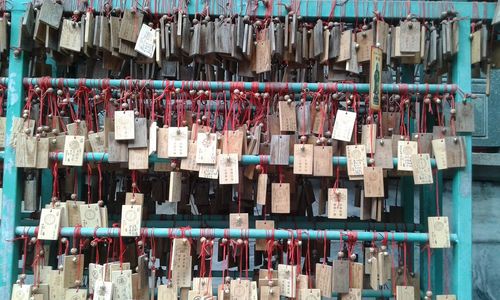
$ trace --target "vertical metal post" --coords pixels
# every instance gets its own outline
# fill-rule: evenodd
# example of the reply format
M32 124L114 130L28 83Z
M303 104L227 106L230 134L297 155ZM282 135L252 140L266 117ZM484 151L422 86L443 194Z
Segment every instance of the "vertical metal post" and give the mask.
M452 191L453 211L453 217L451 221L452 231L456 232L458 236L458 243L454 246L452 285L455 293L458 299L472 299L472 198L471 194L472 184L472 144L471 133L465 134L466 167L456 171L453 177ZM464 93L471 93L471 45L469 37L471 21L464 15L459 22L459 42L460 48L452 64L452 79ZM461 95L457 95L456 101L462 101Z
M12 241L15 237L15 228L19 222L22 196L22 170L18 169L15 164L15 151L11 144L13 119L20 116L24 101L23 80L26 71L25 54L27 53L21 52L17 57L11 49L9 55L9 79L7 101L7 121L6 142L4 160L3 186L4 184L0 238L0 246L2 250L0 257L0 299L10 299L11 289L11 285L17 280L18 268L18 247L17 243ZM21 20L25 9L25 1L13 1L9 4L12 6L11 17L10 48L15 47L19 44Z

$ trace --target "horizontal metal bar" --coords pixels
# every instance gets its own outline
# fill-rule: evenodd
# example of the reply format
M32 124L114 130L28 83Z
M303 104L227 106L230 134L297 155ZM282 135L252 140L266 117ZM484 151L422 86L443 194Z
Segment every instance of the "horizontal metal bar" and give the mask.
M262 164L266 165L269 164L270 155L242 155L241 160L241 165L253 165ZM84 155L84 160L88 162L108 162L109 153L91 152L86 152ZM332 162L334 165L345 166L347 165L347 158L344 156L332 156ZM149 158L149 163L164 162L169 162L172 160L163 158L158 158L156 154L152 154ZM64 154L60 152L50 152L50 158L54 160L63 161ZM294 157L289 155L289 164L292 165L294 161ZM396 168L398 163L398 158L393 158L393 164ZM435 159L431 159L431 164L434 168L435 164ZM366 159L369 161L369 158Z
M334 240L340 240L341 236L344 241L350 237L360 241L382 241L385 236L383 232L347 231L319 230L288 230L278 229L274 230L250 229L246 230L234 229L230 229L188 228L184 229L178 228L143 228L142 233L148 237L152 236L160 238L175 237L186 237L197 238L202 237L225 238L243 238L264 239L272 237L276 239L288 239L293 235L296 239L300 233L303 239L321 239ZM387 237L390 241L394 240L400 242L406 241L413 242L424 243L428 241L428 233L398 232L390 232ZM81 228L80 235L87 237L119 237L119 228L86 228ZM18 226L16 229L16 235L25 235L34 236L37 227L30 227ZM60 231L60 236L73 236L75 227L63 227ZM450 241L457 242L457 234L450 234Z
M346 83L299 83L263 82L226 82L204 81L178 81L156 80L143 80L133 79L129 80L121 79L102 79L52 78L49 80L46 78L24 78L24 85L36 85L50 82L50 86L78 87L82 85L91 88L101 88L105 86L116 88L121 88L142 87L146 86L157 89L163 89L167 87L191 89L199 89L217 91L238 89L263 92L267 91L272 92L284 91L295 92L299 92L305 89L315 92L319 90L326 91L333 91L369 93L369 84L359 83L352 84ZM383 91L387 93L418 92L438 93L453 92L457 91L457 86L453 84L383 84Z
M314 0L302 1L299 5L293 6L293 1L272 1L273 9L271 16L283 16L289 12L285 9L285 5L291 6L291 10L297 10L300 15L306 18L321 18L349 20L373 17L373 11L379 11L385 19L399 19L411 14L429 19L440 19L443 11L455 10L463 17L468 16L478 19L492 19L495 9L495 3L458 1L454 2L432 1L384 1L359 0L355 1L336 1ZM231 5L222 5L215 1L188 1L186 12L190 15L199 14L208 10L208 14L215 16L230 14L250 15L258 17L264 17L269 15L266 7L261 2L237 1L231 2ZM176 1L163 1L158 5L149 6L151 13L156 14L173 14L179 8ZM129 1L111 0L109 2L113 8L119 8L123 9L134 7L141 9L145 7L144 0ZM65 11L72 12L76 9L84 9L79 1L63 1ZM97 12L103 11L104 7L101 1L92 1L94 8Z

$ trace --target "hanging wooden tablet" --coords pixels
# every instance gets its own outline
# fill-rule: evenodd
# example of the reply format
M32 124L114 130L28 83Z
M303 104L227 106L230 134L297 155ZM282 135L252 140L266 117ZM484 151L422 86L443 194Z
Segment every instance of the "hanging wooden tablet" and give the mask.
M418 146L417 142L411 141L400 141L402 140L398 141L398 168L396 168L400 171L411 171L413 170L411 160L411 156L418 153Z
M229 217L229 227L232 229L248 229L249 227L249 218L247 213L231 213Z
M250 300L250 280L237 279L235 280L231 280L230 287L230 299L233 300Z
M347 168L348 175L351 177L357 177L358 180L361 180L364 173L364 169L367 165L366 154L366 147L363 145L346 145Z
M101 132L97 132L88 134L88 139L90 143L93 152L104 153L108 151L106 151L105 140L105 132L103 131L99 131Z
M326 177L333 176L333 163L332 165L333 150L332 146L314 146L314 153L313 176L324 176Z
M219 155L219 184L238 184L239 182L238 154L233 153L231 154L223 154Z
M258 299L265 300L280 300L280 290L279 286L271 286L273 287L265 286L261 286L260 289L260 298Z
M110 163L114 163L127 162L129 161L128 157L129 153L128 149L127 144L126 142L120 142L115 139L115 133L111 131L108 135L108 141L109 145L108 150L108 162Z
M360 288L350 288L347 294L342 294L340 298L342 300L361 300L362 298L362 289Z
M356 41L358 45L357 52L357 58L359 63L362 63L370 61L371 53L373 45L374 39L374 33L373 29L367 29L369 30L364 30L360 32L356 33Z
M344 62L351 59L352 49L353 45L352 40L352 30L344 30L340 35L340 47L339 54L336 60L336 62Z
M363 287L364 267L365 266L361 263L354 262L350 262L350 277L349 284L350 290L353 289L362 289Z
M425 184L433 184L433 177L430 158L430 155L426 153L420 154L415 154L411 156L413 171L414 184L418 185Z
M218 162L220 153L220 149L217 149L216 164L212 165L206 164L201 164L200 167L198 175L200 178L217 179L218 179Z
M414 294L414 287L412 286L396 286L396 296L398 300L413 300L415 299Z
M278 102L279 116L279 121L280 131L284 132L289 131L295 132L297 129L296 110L296 106L295 102L280 101Z
M384 169L393 169L393 162L392 143L392 139L377 139L376 142L375 147L375 151L374 155L375 165Z
M31 137L24 134L18 134L16 140L16 167L21 168L36 168L37 148L37 140L35 137Z
M281 296L294 298L296 295L296 289L295 291L296 283L296 266L290 265L278 264L278 282L280 290L280 294Z
M294 174L312 175L313 171L313 151L314 146L310 144L294 144L294 155L293 170Z
M217 155L217 135L214 133L198 133L197 141L196 164L209 164L213 165L216 163Z
M130 110L124 111L114 111L114 124L115 140L134 140L135 136L135 122L134 111Z
M188 151L188 127L168 127L168 136L167 153L168 157L172 158L177 157L187 157Z
M121 224L121 228L120 232L121 236L128 237L132 237L139 236L141 227L142 215L142 205L122 205Z
M181 159L180 169L182 170L195 171L199 171L199 166L196 162L197 150L197 143L194 141L189 141L188 144L188 152L187 157Z
M378 255L374 254L368 260L370 271L369 275L370 281L369 280L370 287L374 290L379 290L379 278L378 261L377 256Z
M471 102L463 102L459 101L455 104L456 114L456 119L455 126L456 132L475 132L474 109L474 104Z
M159 128L157 134L157 154L158 158L168 158L168 132L169 132L168 128Z
M100 208L98 204L82 204L78 206L80 215L81 225L84 227L94 228L98 227L102 227Z
M65 290L63 285L64 277L64 272L62 272L58 270L51 270L48 276L48 284L50 287L49 292L50 298L51 300L62 299L64 296L64 292Z
M82 47L81 43L82 41L82 37L81 22L77 22L68 19L64 19L62 23L62 27L60 36L59 41L59 46L60 48L76 52L80 52Z
M192 261L190 245L188 241L180 238L173 239L172 256L176 258L171 260L172 280L173 285L178 288L185 287L191 287L191 281Z
M400 33L399 46L401 52L408 52L415 53L420 51L420 47L421 37L420 38L421 30L421 26L420 22L416 21L411 21L407 20L402 23L400 27Z
M342 141L347 141L347 142L351 141L352 135L353 130L356 119L356 113L348 111L338 110L336 114L332 137L334 139Z
M328 188L328 219L347 219L348 201L348 192L346 188Z
M382 94L382 82L383 60L383 52L381 48L371 47L370 52L370 73L369 82L370 86L369 90L370 108L373 111L380 111L380 106Z
M122 300L133 299L132 290L132 270L119 270L111 272L111 281L113 285L113 300Z
M436 163L437 169L440 170L446 169L448 168L447 164L447 160L446 147L445 139L441 139L436 139L432 140L432 145L433 153Z
M320 289L299 289L299 299L302 300L321 300L321 296L322 296ZM332 295L330 294L328 297L329 297Z
M429 239L429 244L431 248L450 248L450 241L449 228L448 217L428 217Z
M182 172L176 172L172 171L171 173L170 171L169 186L169 192L168 201L171 202L180 202L181 200L181 196L182 176Z
M387 47L388 43L389 27L388 23L385 22L381 20L377 20L375 24L375 31L376 29L375 38L375 46L380 48L384 54L388 51Z
M95 284L94 290L96 291L94 295L94 299L97 300L111 300L113 299L112 294L113 296L113 284L114 283L105 281L97 280Z
M271 198L272 203L271 208L271 213L290 213L290 183L272 183Z
M223 136L223 140L221 141L222 145L222 153L225 154L229 154L233 153L237 154L237 157L239 161L243 152L243 146L245 135L243 131L241 130L234 130L232 131L225 131Z
M456 137L445 137L446 157L446 164L448 168L456 168L465 167L466 163L465 144L465 140L463 136L458 136Z
M87 290L85 289L79 289L76 288L72 289L67 289L65 292L65 299L78 300L86 300L87 298Z
M476 64L480 62L481 62L481 30L477 30L471 34L471 60L471 64Z
M348 72L355 74L359 74L362 70L362 68L359 63L358 58L357 51L356 47L352 46L351 47L351 54L350 59L346 61L345 70ZM354 41L354 35L356 34L353 34L353 36L352 40Z
M283 165L287 166L289 163L290 135L273 135L271 138L270 161L270 165Z
M383 172L382 168L370 166L364 168L364 196L369 198L384 197L384 191Z
M82 224L81 214L80 209L80 205L86 204L83 201L67 200L65 205L68 223L67 225L70 227L74 227L78 224Z
M272 231L275 227L275 222L272 220L256 220L255 223L255 229L260 229L268 231ZM267 240L263 239L257 239L256 242L255 247L256 251L266 251L267 247Z
M267 191L268 178L268 174L264 173L258 175L257 185L256 198L256 203L262 205L266 205Z
M320 292L321 296L326 297L331 297L332 295L332 266L329 265L325 263L326 264L317 263L315 268L316 272L315 281L315 287L320 290Z
M104 279L104 269L103 265L93 263L89 263L89 294L93 294L98 291L94 291L94 288L97 281L103 281Z
M155 29L152 28L145 24L142 24L137 39L134 49L137 52L149 58L153 58L155 51L156 47L155 36Z
M339 293L349 293L349 260L333 260L332 265L333 270L332 281L332 291Z
M169 300L176 299L178 298L177 289L172 286L166 285L159 285L158 288L158 300Z
M36 168L41 169L45 169L49 167L49 138L41 138L37 141L36 158Z
M64 273L63 278L63 288L79 287L78 281L82 281L83 277L84 263L84 254L79 254L77 255L65 255L63 259L63 269Z
M57 240L59 232L60 226L61 214L61 210L57 208L43 208L41 212L40 220L37 238L41 240Z
M134 123L134 139L129 141L128 144L128 149L146 148L148 147L147 123L147 119L145 118L135 118Z
M212 296L213 292L212 291L212 279L209 277L205 277L201 278L199 277L195 277L197 278L193 278L193 286L192 291L193 291L197 293L201 296Z
M15 283L12 287L12 295L11 300L30 300L32 295L32 285L26 284L19 284Z
M145 148L129 149L128 154L128 166L129 170L147 170L149 167L149 162L148 149L147 147Z
M369 124L367 125L362 125L362 133L361 140L362 144L364 144L367 150L367 154L376 152L375 151L376 144L377 128L376 124Z

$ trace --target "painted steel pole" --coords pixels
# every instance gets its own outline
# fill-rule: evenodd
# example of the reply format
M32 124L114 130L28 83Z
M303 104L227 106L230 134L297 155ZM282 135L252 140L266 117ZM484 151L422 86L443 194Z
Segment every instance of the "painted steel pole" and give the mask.
M458 299L472 299L472 195L471 191L472 187L472 142L471 133L465 134L466 167L456 171L454 176L452 185L453 215L451 219L451 230L457 233L460 242L454 247L452 284L453 290L456 294ZM471 23L470 18L466 18L469 14L460 15L459 28L459 50L452 64L452 80L456 84L466 93L471 93L471 44L469 36ZM459 101L463 100L460 94L455 101Z
M11 146L13 118L20 116L24 101L23 84L23 79L26 69L26 63L25 56L28 54L21 51L17 57L12 49L19 45L21 24L23 15L26 7L24 1L11 1L10 5L12 6L11 15L10 38L9 69L9 79L7 99L6 129L6 139L4 157L3 184L3 198L1 215L0 246L2 250L0 257L0 299L10 299L12 284L17 280L18 268L18 243L10 241L15 238L15 233L14 229L17 225L20 217L20 212L22 196L22 171L16 167L15 160L15 149Z

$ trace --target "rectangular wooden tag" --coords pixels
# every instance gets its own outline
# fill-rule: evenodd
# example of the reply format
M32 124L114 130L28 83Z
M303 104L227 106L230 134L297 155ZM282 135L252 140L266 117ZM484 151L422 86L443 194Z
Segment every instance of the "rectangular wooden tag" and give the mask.
M296 284L296 266L290 265L278 264L278 282L280 290L280 294L281 296L294 298L296 295L296 288L295 290Z
M272 213L290 213L290 183L272 183L271 200L272 201L271 210Z
M202 277L204 278L196 277L194 278L193 279L193 286L192 290L198 293L202 296L212 296L213 293L212 288L212 279L208 277Z
M134 111L130 110L124 111L114 111L114 124L115 140L134 140L135 136L135 120Z
M82 47L81 43L82 41L82 32L81 27L82 23L67 19L63 19L61 32L59 40L59 46L60 48L76 52L80 52Z
M97 281L103 281L104 279L104 266L99 264L91 263L89 263L89 293L93 294L94 292L94 288Z
M12 287L12 295L11 300L30 300L30 299L32 295L32 285L26 284L19 284L15 283Z
M322 296L320 289L299 289L299 295L298 299L303 300L321 300L321 296ZM326 297L331 297L331 294L328 296Z
M142 24L137 39L134 50L139 53L149 58L153 58L155 51L156 47L155 36L155 29L152 28L145 24Z
M420 22L416 21L411 21L407 20L402 23L400 27L400 33L399 46L401 52L408 52L413 53L420 52L420 48L421 36L420 38L421 31L420 26Z
M349 261L345 260L334 260L332 266L333 270L332 281L332 291L339 293L348 293L349 289Z
M342 110L338 110L336 114L332 137L337 140L343 141L347 141L347 142L351 141L354 126L356 119L356 113L354 112L346 111Z
M348 192L346 188L328 188L328 218L333 219L347 219L348 201Z
M346 145L347 167L349 177L350 176L363 176L364 169L367 165L366 154L366 147L363 145Z
M101 132L97 132L88 134L88 138L93 152L105 153L106 151L105 138L105 132L103 131L99 131Z
M49 167L49 138L41 138L37 141L36 160L36 168L40 169L44 169Z
M187 157L181 159L180 169L184 170L193 171L199 171L199 166L196 162L197 150L197 143L193 141L189 141L191 142L188 142L188 152Z
M168 201L171 202L180 202L181 200L181 196L182 176L182 172L176 172L172 171L171 173L170 171L169 186L169 192Z
M219 155L219 184L238 184L239 182L238 154L233 153L231 154L223 154Z
M113 300L124 300L133 299L132 286L132 270L118 270L111 273L111 281L113 285Z
M396 286L396 296L398 300L413 300L415 299L414 294L414 287L412 286Z
M275 286L271 287L267 286L261 286L260 289L260 298L258 299L265 300L280 300L280 290L279 286Z
M449 228L448 217L428 217L429 240L429 244L431 248L450 248L450 241Z
M425 184L433 184L433 177L431 165L430 156L427 152L422 154L416 154L412 155L411 160L412 160L413 172L414 184L418 185Z
M94 289L96 292L94 295L94 299L97 300L112 300L113 298L113 284L114 283L105 281L99 280L95 283Z
M169 132L168 128L159 128L157 134L157 154L158 158L168 158L168 132Z
M294 174L312 175L313 171L313 145L309 144L294 144L294 157L293 170Z
M63 287L66 288L77 287L76 281L78 280L82 281L83 277L84 263L84 254L79 254L77 255L65 255L63 259L63 268L64 272L63 279Z
M64 150L63 165L68 166L83 166L83 160L85 140L84 136L72 136L68 135L65 140Z
M320 290L321 296L326 297L331 297L332 295L332 276L333 272L332 270L332 266L325 264L317 263L316 266L315 287Z
M218 179L219 174L218 169L219 171L218 164L220 152L221 152L220 149L217 149L216 164L212 165L206 164L201 164L198 176L201 178L216 179Z
M140 193L136 193L128 192L125 195L125 205L143 205L144 203L144 194Z
M383 59L383 52L381 48L375 47L371 47L370 52L370 76L369 80L370 86L369 92L370 106L371 111L379 111L380 107L382 92L382 81Z
M231 229L248 229L249 227L249 217L247 213L231 213L229 217L229 224Z
M377 258L378 268L377 266L378 273L378 277L379 285L382 286L386 284L390 278L391 271L392 265L391 259L389 255L384 255L384 251L379 251L377 254Z
M441 139L436 139L432 140L432 144L433 154L436 161L436 165L438 170L448 169L447 163L447 159L446 148L445 138Z
M258 175L257 185L256 200L257 204L264 205L266 205L267 192L268 174L262 173Z
M379 197L384 197L384 195L383 168L370 166L364 168L364 197L372 197L374 198Z
M283 165L287 166L289 162L290 135L273 135L271 138L270 162L271 165Z
M115 139L115 133L113 132L109 132L108 137L108 162L113 163L129 162L128 161L128 148L126 142L120 142Z
M168 157L187 157L188 151L188 127L168 127L168 136L167 153Z
M350 288L347 294L342 294L340 299L343 300L361 300L362 298L362 289L360 288Z
M430 154L432 150L432 146L431 144L433 136L433 134L431 133L416 133L412 138L413 141L417 141L418 145L418 152L421 153L426 153Z
M285 131L290 131L294 132L297 131L296 109L296 105L295 102L288 103L287 101L279 101L278 103L279 115L279 119L280 131L284 132Z
M239 161L243 152L244 134L242 130L234 130L232 131L225 131L223 136L222 147L222 153L224 154L228 154L235 153L238 155L238 159Z
M166 285L159 285L158 288L158 300L167 300L178 299L177 289L172 286Z
M79 206L86 203L82 202L84 201L67 200L65 204L67 204L65 206L68 222L67 226L73 227L77 225L78 224L82 224L81 218L80 215L80 210Z
M148 132L147 123L147 119L145 118L135 118L134 121L134 139L129 141L128 144L128 149L144 148L148 147L148 139L147 130Z
M55 300L60 299L64 297L64 287L63 283L64 279L64 272L62 272L58 270L51 270L48 276L48 285L50 286L49 291L49 295L51 300Z
M393 160L392 143L392 139L377 139L375 146L375 153L374 155L375 165L384 169L393 169Z
M471 40L471 64L476 64L480 62L481 60L481 32L482 31L478 30L470 34L472 35Z
M213 133L198 133L197 141L196 164L209 164L213 165L216 164L217 154L217 134Z
M415 154L418 154L418 146L417 142L411 141L400 141L402 140L398 141L398 168L396 168L400 171L411 171L413 170L411 160L411 156Z
M266 38L264 38L256 41L256 63L255 72L258 74L271 71L271 53L270 40Z
M35 137L31 137L24 134L18 134L16 140L16 167L21 168L36 168L37 148L37 141Z
M138 148L136 149L129 149L128 154L128 166L129 170L147 170L149 167L149 163L148 148Z
M65 292L65 299L76 300L86 300L87 298L87 290L85 289L79 289L73 288L75 289L67 289Z
M41 240L57 240L59 232L60 226L61 213L61 209L53 208L43 208L41 212L39 227L37 238Z
M436 300L456 300L456 296L454 295L450 295L450 294L448 295L436 295Z
M142 215L142 205L122 205L121 224L121 228L120 232L121 236L127 236L132 237L139 236L141 227Z
M175 259L171 260L172 280L173 285L178 288L185 287L191 287L192 275L191 277L192 266L192 262L191 251L189 242L179 238L173 239L172 253L172 257L175 257Z
M362 263L350 262L350 282L349 284L350 288L357 289L363 289L364 266Z
M332 146L314 146L314 159L313 176L324 176L326 177L333 176L333 163L332 165L333 150Z
M338 56L336 60L336 62L343 62L348 60L351 59L352 47L352 30L346 30L341 33L340 38L340 51Z
M248 280L237 279L235 280L231 280L230 287L230 299L233 300L250 300L250 281Z
M272 220L256 220L255 223L255 229L272 230L275 228L275 222ZM255 247L256 251L266 251L267 240L263 239L257 239L256 242Z
M84 227L96 228L97 227L102 227L100 208L98 204L81 204L80 206L79 204L79 209L81 224Z
M358 63L362 63L370 61L371 53L373 47L374 37L374 33L373 29L367 29L369 30L364 30L360 32L356 33L356 41L358 45L357 51ZM379 69L381 72L381 68L382 66L380 63L380 67ZM380 55L380 62L381 60L381 56L383 55Z
M367 153L374 153L375 151L376 146L377 128L376 124L370 124L368 125L362 125L362 135L361 140L363 145L364 144L367 150Z
M158 129L157 122L155 121L153 122L152 122L149 128L149 152L148 154L150 155L156 152L157 150L157 137Z
M474 105L471 101L467 102L458 101L455 105L456 113L456 119L455 126L456 132L475 132Z
M456 168L465 167L466 163L465 148L465 140L463 136L458 136L456 137L445 137L446 160L446 164L448 168Z

